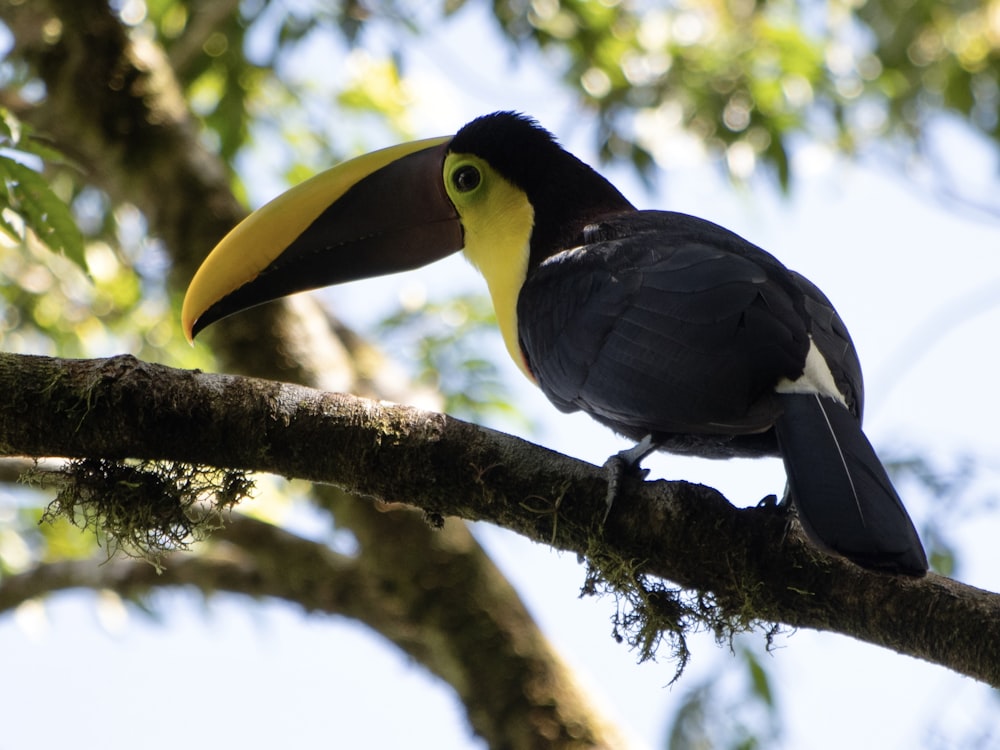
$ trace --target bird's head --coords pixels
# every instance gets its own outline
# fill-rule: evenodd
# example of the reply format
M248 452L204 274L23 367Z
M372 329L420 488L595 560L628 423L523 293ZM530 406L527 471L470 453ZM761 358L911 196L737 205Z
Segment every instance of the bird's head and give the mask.
M473 120L452 137L435 138L387 148L338 165L289 190L247 217L216 246L193 278L183 304L182 323L189 339L213 322L241 310L300 291L416 268L461 250L486 278L508 348L516 360L516 297L530 266L571 245L584 226L600 215L632 208L626 199L599 174L560 147L549 133L528 117L504 111Z

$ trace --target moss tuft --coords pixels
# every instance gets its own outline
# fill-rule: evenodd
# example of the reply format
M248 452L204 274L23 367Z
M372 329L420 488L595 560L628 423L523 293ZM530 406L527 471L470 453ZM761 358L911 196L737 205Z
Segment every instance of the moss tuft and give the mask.
M104 459L77 459L69 462L57 472L41 472L25 478L31 482L57 485L58 493L42 517L42 523L63 516L80 528L93 530L110 557L119 552L146 560L160 569L164 553L185 548L221 527L223 514L250 493L254 483L244 472L163 461L119 461Z
M661 580L639 572L641 560L629 560L610 554L599 538L595 538L587 555L588 573L580 595L613 595L616 605L612 620L612 634L617 641L625 643L637 652L639 662L655 660L664 646L669 647L669 657L677 664L673 682L681 676L691 655L687 642L688 634L711 631L718 642L731 644L737 634L764 627L769 648L778 629L775 625L758 621L747 614L750 609L725 606L712 595L671 586Z

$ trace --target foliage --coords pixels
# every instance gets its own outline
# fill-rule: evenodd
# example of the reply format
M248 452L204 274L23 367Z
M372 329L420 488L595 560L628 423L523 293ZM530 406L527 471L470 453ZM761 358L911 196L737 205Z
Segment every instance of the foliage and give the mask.
M482 294L457 296L441 302L414 300L380 322L376 338L391 350L404 352L402 360L411 364L416 382L441 393L444 398L444 411L455 416L474 419L497 416L524 422L525 418L509 402L502 368L483 352L489 350L484 342L498 338L493 309L489 299Z
M0 335L7 350L75 357L100 356L126 349L141 357L186 367L204 367L209 361L206 351L188 348L176 323L177 296L165 287L164 260L155 242L143 235L144 223L133 208L121 205L99 220L97 234L84 237L81 264L36 242L1 243L0 274L7 282L0 287ZM95 193L86 191L79 193L76 205L89 204Z
M493 0L488 12L502 38L519 50L535 50L599 123L597 147L603 158L628 162L649 179L656 165L668 168L691 152L709 154L738 182L750 178L761 166L787 190L795 173L795 148L807 143L853 155L886 143L898 143L913 160L925 153L932 123L943 115L955 115L973 132L996 145L1000 140L1000 14L995 3L880 0L859 4L839 1L822 6L791 1L708 3L694 0L654 3L647 0ZM286 92L266 95L286 100L291 110L330 86L330 70L319 77L304 75L296 63L302 51L319 42L346 55L352 46L367 50L367 71L328 95L375 125L380 119L398 134L405 115L409 41L487 5L467 0L447 0L435 11L402 2L309 4L279 13L271 2L220 3L207 7L186 1L150 0L144 21L167 50L194 107L228 161L249 143L264 118L280 133L284 126L260 96L278 83ZM291 128L302 145L323 150L293 118ZM336 142L327 125L310 117L311 130ZM390 40L378 48L365 43L374 34Z
M776 746L781 737L780 708L772 681L762 661L768 655L755 650L742 640L732 649L736 658L729 669L719 670L706 679L686 689L671 720L666 747L670 750L694 750L712 748L723 750L752 750Z
M727 170L735 179L746 179L761 162L787 190L792 176L791 153L795 144L810 140L847 154L889 139L900 139L918 153L931 120L945 113L957 114L971 129L997 144L1000 140L997 117L1000 76L1000 27L996 3L880 0L856 5L839 1L824 6L791 2L763 3L753 2L708 3L686 0L664 4L622 0L604 3L570 0L525 3L518 0L496 1L492 7L501 30L518 44L535 43L555 62L564 80L601 119L601 153L608 158L628 159L643 172L651 167L651 157L670 167L671 141L685 134L690 147L724 155Z
M26 228L35 237L54 251L64 253L72 262L84 267L82 235L68 206L57 194L46 178L27 163L65 165L66 161L60 152L35 135L30 127L21 122L7 110L0 108L0 229L17 243L27 242Z

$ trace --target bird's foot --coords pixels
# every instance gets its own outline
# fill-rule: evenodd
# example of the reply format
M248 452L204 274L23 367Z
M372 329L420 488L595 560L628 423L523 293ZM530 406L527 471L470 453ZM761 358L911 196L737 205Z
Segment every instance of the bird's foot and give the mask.
M780 542L783 543L787 537L794 520L796 516L796 512L791 499L790 490L787 486L784 493L780 498L774 494L768 495L761 499L756 507L763 510L771 512L784 518L784 527Z
M627 473L633 474L640 479L644 479L648 474L649 470L640 468L641 461L656 449L652 434L645 436L641 441L631 448L619 452L609 457L603 467L607 475L608 490L606 497L606 508L602 521L602 525L606 521L612 507L619 493L622 480Z

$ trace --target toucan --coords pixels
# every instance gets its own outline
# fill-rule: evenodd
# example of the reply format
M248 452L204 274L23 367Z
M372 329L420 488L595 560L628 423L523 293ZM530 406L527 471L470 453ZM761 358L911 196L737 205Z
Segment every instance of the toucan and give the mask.
M189 339L210 324L237 311L296 292L419 267L460 250L485 278L506 348L520 369L563 412L581 411L640 445L628 455L635 464L652 449L715 458L781 455L788 476L786 497L813 542L868 569L921 577L929 567L920 539L880 460L862 431L863 383L859 359L845 324L827 298L814 284L744 238L709 221L676 212L636 209L608 180L566 150L535 120L515 112L498 112L475 119L453 135L394 146L343 163L289 190L247 217L217 245L194 276L183 303L182 322Z

